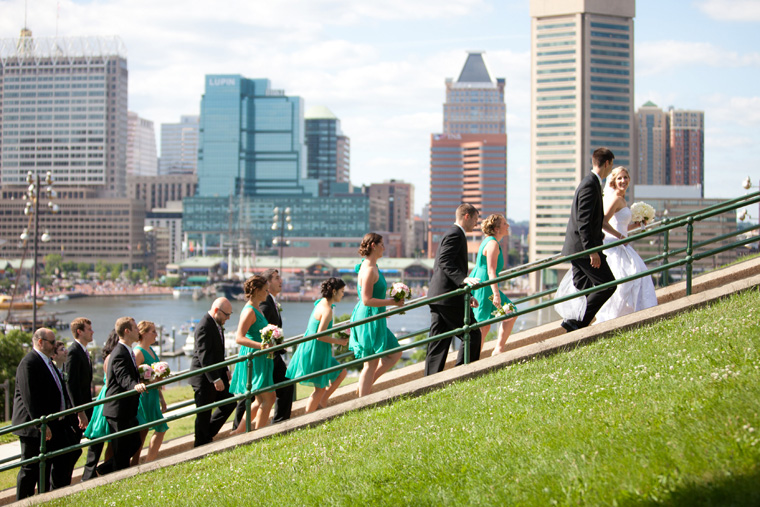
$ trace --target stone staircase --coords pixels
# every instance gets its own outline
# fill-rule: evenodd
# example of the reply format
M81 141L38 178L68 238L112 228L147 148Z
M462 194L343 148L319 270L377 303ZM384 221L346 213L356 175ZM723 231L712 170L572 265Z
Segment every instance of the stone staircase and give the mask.
M341 386L333 395L328 407L310 414L304 414L306 399L293 403L292 419L248 434L230 437L229 423L213 443L194 449L192 434L164 442L161 448L158 460L92 480L85 483L80 482L82 469L75 469L72 486L24 500L18 505L29 505L63 496L159 468L195 459L274 435L320 424L345 412L391 402L401 396L418 395L443 387L449 383L481 375L520 360L561 351L566 348L602 338L616 332L642 326L701 306L735 293L756 288L760 283L760 257L693 278L692 296L686 297L685 281L657 290L659 304L653 308L567 334L559 325L559 321L514 334L510 337L506 353L490 357L495 341L484 343L480 361L453 369L457 353L449 354L445 370L439 374L424 378L424 362L392 371L384 375L375 386L373 394L362 398L356 397L356 385ZM15 489L0 491L0 506L12 503L15 498Z

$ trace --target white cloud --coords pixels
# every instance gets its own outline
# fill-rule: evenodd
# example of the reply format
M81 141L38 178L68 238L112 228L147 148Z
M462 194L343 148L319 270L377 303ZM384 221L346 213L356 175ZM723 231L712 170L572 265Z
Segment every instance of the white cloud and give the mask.
M760 68L760 52L753 52L742 54L721 48L709 42L696 42L667 40L665 41L657 41L643 42L636 45L636 73L643 76L667 73L675 71L679 67L687 66L727 68L732 67L745 67L750 66Z
M756 0L705 0L697 4L699 9L707 15L715 20L726 21L754 22L760 21L760 3Z

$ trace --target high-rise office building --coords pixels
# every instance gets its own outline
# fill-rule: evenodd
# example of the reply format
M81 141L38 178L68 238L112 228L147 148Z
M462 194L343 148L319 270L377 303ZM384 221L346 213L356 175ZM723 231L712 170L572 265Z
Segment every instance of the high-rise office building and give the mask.
M668 139L668 115L654 103L649 101L636 111L635 124L636 143L638 155L638 170L635 175L635 183L642 185L664 185L668 183L667 165L669 140Z
M704 180L704 111L680 110L671 107L665 112L652 102L648 102L636 112L636 143L638 154L638 172L635 183L649 185L700 186L703 198Z
M591 169L591 156L596 147L609 147L616 155L616 164L628 167L632 175L636 174L634 147L633 114L634 81L633 76L633 20L635 13L635 0L531 0L532 31L531 40L531 116L531 202L529 251L531 261L553 256L561 251L573 196L577 185ZM544 274L543 284L555 284L563 269L552 269ZM538 288L540 275L533 275L532 286Z
M126 50L120 38L92 37L33 38L30 30L23 28L19 39L0 39L0 116L2 123L2 138L0 164L0 182L2 186L24 185L28 171L44 173L51 171L56 184L94 189L101 197L123 197L126 190L127 103L128 78Z
M704 111L677 110L670 108L668 112L669 126L669 159L668 173L669 179L668 184L677 185L701 185L704 190Z
M255 251L271 248L274 239L286 241L288 237L361 237L368 229L369 205L367 196L350 190L348 183L334 182L330 196L319 197L319 181L307 177L302 98L285 95L284 91L271 89L269 79L249 79L236 75L206 75L206 88L201 104L196 196L183 198L183 228L188 234L188 240L201 245L204 252L226 252L231 243ZM275 206L279 209L279 217L284 217L283 210L290 207L290 227L284 230L281 221L272 229Z
M127 174L137 176L156 176L158 171L158 163L154 125L153 121L142 118L136 113L132 112L128 112L127 151Z
M405 257L408 251L407 246L410 242L410 225L413 220L413 202L414 186L410 183L392 180L381 183L373 183L366 189L369 197L370 213L369 219L370 230L381 234L390 233L398 234L400 241L394 256L390 251L385 256L392 257Z
M198 158L198 196L223 196L238 195L247 197L269 195L315 195L317 181L305 179L306 163L303 127L303 102L300 97L288 96L281 90L271 89L269 79L248 79L238 75L207 75L204 95L201 101L201 111Z
M196 174L198 155L199 116L183 115L178 123L165 123L161 125L161 155L159 161L159 174L163 175L180 174Z
M431 134L430 199L428 237L428 257L434 257L441 238L454 221L455 208L464 201L473 204L480 212L482 219L493 213L506 214L506 144L506 108L504 98L505 78L492 79L482 52L469 52L463 68L457 80L446 79L446 100L444 107L443 134ZM477 229L471 241L476 244L480 235Z
M339 119L325 106L314 106L307 109L304 116L305 128L305 138L307 149L307 174L308 178L319 180L319 196L331 195L331 187L333 183L350 183L350 139L342 133Z

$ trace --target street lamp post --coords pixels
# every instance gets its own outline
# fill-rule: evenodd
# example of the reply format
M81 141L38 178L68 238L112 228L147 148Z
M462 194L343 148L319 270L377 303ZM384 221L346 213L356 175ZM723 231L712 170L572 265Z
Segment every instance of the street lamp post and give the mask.
M279 267L280 277L282 274L283 250L284 246L290 244L289 240L284 240L284 235L286 228L289 231L293 230L291 214L291 208L287 207L282 210L278 207L273 208L273 222L271 227L273 231L279 230L279 238L275 237L273 240L273 244L279 247Z
M49 198L47 206L53 214L59 213L59 206L51 201L57 196L56 191L52 188L53 182L51 171L47 172L44 180L45 188L43 189L42 185L43 181L39 173L35 176L30 170L27 175L27 182L29 186L24 196L25 200L27 200L24 211L25 216L33 215L34 224L34 228L31 234L33 239L33 277L32 286L33 332L37 329L37 291L38 269L38 244L40 240L44 243L49 242L51 238L47 229L39 236L40 198ZM27 226L19 237L24 243L29 239L30 233Z

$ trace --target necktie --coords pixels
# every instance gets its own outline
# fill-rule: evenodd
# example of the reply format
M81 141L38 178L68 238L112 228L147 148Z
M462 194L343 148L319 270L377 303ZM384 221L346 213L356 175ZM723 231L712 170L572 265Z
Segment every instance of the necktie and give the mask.
M57 367L53 364L51 359L48 359L48 367L54 379L60 394L60 410L64 410L65 406L65 403L63 394L63 390L61 382L59 375L57 371Z

